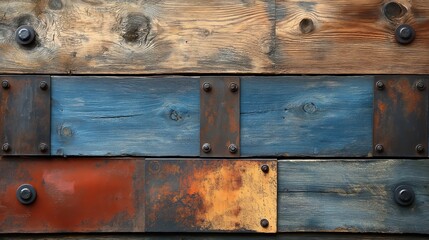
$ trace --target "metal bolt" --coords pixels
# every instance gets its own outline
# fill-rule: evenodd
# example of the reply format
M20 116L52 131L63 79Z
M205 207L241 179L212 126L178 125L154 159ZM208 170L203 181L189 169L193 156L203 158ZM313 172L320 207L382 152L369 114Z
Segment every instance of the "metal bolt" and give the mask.
M209 143L204 143L202 147L203 152L208 153L211 151L211 147Z
M2 83L2 88L5 89L11 88L10 87L10 85L8 81L7 80L3 80Z
M203 89L206 93L207 92L211 91L211 87L212 88L210 83L205 82L204 84L203 82Z
M44 143L40 143L39 148L41 152L46 152L48 149L48 145Z
M267 219L263 219L260 221L260 225L264 228L267 228L269 225L269 221Z
M34 28L31 26L24 25L24 26L19 27L16 31L15 35L17 36L15 37L18 44L25 45L31 44L34 40L36 35Z
M20 194L21 199L25 200L29 200L32 196L32 194L29 188L25 187L26 188L21 189Z
M425 88L425 85L423 81L418 81L416 84L417 89L421 91L425 90L426 86Z
M396 188L394 192L395 202L399 205L403 206L407 206L411 205L414 201L415 197L415 194L411 186L405 185L401 185L397 187Z
M423 153L425 149L423 145L421 144L416 145L416 149L415 147L417 153Z
M41 81L40 84L40 88L43 90L47 90L48 88L48 83L45 81Z
M229 87L231 92L237 92L239 87L238 86L236 83L232 82Z
M28 184L24 184L20 186L19 186L16 192L16 196L19 202L26 205L29 204L33 203L35 201L37 194L36 190L35 189L32 185Z
M10 150L10 144L6 143L5 142L2 146L2 150L5 152L11 151Z
M377 81L376 84L377 89L382 90L386 87L385 86L383 82L381 81Z
M379 153L380 153L384 151L384 148L382 144L378 144L375 146L375 150Z
M235 153L239 150L238 149L236 145L234 144L230 144L228 148L229 152L234 154Z
M416 34L415 31L410 25L406 24L401 24L403 25L398 26L395 31L395 37L398 43L404 44L408 44L412 42L414 39Z
M269 171L269 166L265 164L261 166L261 170L265 173L268 173Z

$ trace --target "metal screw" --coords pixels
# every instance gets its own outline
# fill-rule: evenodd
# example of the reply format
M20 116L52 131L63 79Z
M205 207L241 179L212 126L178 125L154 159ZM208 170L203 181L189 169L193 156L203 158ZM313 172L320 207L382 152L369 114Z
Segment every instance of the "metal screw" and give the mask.
M37 193L35 189L32 185L28 184L24 184L20 186L19 186L16 192L16 196L19 202L26 205L33 203L36 199L37 195Z
M382 144L378 144L375 146L375 150L379 153L380 153L384 151L384 148Z
M32 193L29 188L25 187L26 188L21 189L20 194L21 199L25 200L29 200L32 196Z
M381 81L377 81L376 84L377 89L382 90L386 87L385 86L383 82Z
M47 90L48 88L48 83L45 81L41 81L40 84L40 88L43 90Z
M7 80L3 80L2 83L2 88L4 89L8 89L10 86L9 82Z
M204 84L203 82L203 89L206 93L207 92L211 91L211 87L212 88L210 83L205 82Z
M235 153L239 150L238 149L236 145L234 144L230 144L228 148L229 152L234 154Z
M229 87L231 92L237 92L238 90L238 85L236 83L232 82Z
M264 228L267 228L269 225L269 221L267 219L263 219L260 221L260 225Z
M423 145L421 144L416 145L416 149L415 147L417 153L423 153L425 149Z
M2 146L2 150L5 152L11 151L10 150L10 144L6 143L5 142Z
M404 44L408 44L412 42L414 39L416 34L415 31L410 25L406 24L401 24L403 25L398 26L395 31L395 37L398 43Z
M31 44L34 40L36 35L34 28L31 26L24 25L24 26L19 27L16 31L15 36L16 34L16 40L18 44L25 45Z
M47 144L43 143L40 143L39 148L41 152L45 152L49 149L48 148Z
M203 152L208 153L211 151L211 147L209 143L204 143L202 147Z
M268 173L269 171L269 166L265 164L261 166L261 170L265 173Z
M423 81L418 81L416 84L417 89L421 91L425 90L426 86L425 88L425 85Z
M397 187L396 188L394 192L395 202L399 205L403 206L407 206L411 205L414 201L415 197L415 194L411 186L405 185L401 185Z

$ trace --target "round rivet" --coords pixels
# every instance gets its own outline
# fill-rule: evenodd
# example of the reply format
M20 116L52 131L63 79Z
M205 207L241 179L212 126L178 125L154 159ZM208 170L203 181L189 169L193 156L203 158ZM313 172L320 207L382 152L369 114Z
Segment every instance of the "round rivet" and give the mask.
M396 186L394 193L395 202L399 205L402 206L408 206L412 204L414 202L415 198L415 194L411 186L405 185L401 185L397 187Z
M233 82L234 83L231 83L229 87L231 92L237 92L238 90L238 85L237 84Z
M40 84L40 88L43 90L47 90L48 88L48 83L45 81L41 81Z
M33 203L35 201L37 194L35 189L32 185L28 184L24 184L19 187L18 188L16 192L16 196L19 202L26 205L29 204Z
M267 173L269 172L269 166L265 164L261 166L261 168L262 172Z
M423 81L418 81L416 84L416 88L421 91L425 90L426 87Z
M260 221L260 225L264 228L267 228L269 225L269 221L267 219L263 219Z
M34 40L36 35L34 28L32 26L24 25L25 26L20 26L16 31L15 36L16 34L16 40L18 44L25 45L31 44Z
M406 24L401 24L403 25L398 26L395 31L395 37L398 43L404 44L408 44L412 42L414 39L416 34L415 31L410 25Z
M3 80L2 83L2 88L5 89L11 88L10 87L10 85L8 81L7 80Z
M39 146L40 151L42 152L46 152L48 149L48 145L44 143L41 143Z
M425 149L423 145L422 144L418 144L418 146L417 144L415 149L417 153L423 153Z
M202 151L206 153L209 153L211 151L211 147L209 143L204 143L202 146Z
M205 82L204 84L203 82L203 89L206 93L207 92L211 91L211 87L212 88L210 83Z
M380 153L384 151L384 148L382 144L377 144L375 147L376 152Z
M233 153L237 153L238 149L236 145L234 144L230 144L228 148L229 152L235 154Z
M2 145L2 149L5 153L6 152L10 151L10 144L9 143L5 143Z
M381 81L377 81L376 84L377 89L382 90L386 87L385 86L383 82Z

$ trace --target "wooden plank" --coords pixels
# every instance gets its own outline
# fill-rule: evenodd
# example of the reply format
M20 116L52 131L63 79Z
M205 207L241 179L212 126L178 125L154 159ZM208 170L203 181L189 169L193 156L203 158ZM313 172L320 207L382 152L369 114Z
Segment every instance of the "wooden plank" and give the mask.
M158 1L145 0L141 1L80 1L58 0L28 1L0 1L0 60L0 72L4 73L109 74L173 73L182 72L192 73L197 72L262 72L272 69L271 51L275 44L274 40L275 8L274 0L263 0L249 1L245 0L193 1L176 0ZM23 24L32 25L38 34L34 47L21 47L15 41L14 31Z
M279 161L278 166L279 185L278 183L279 198L278 213L279 217L278 228L280 232L312 231L335 232L368 232L403 233L429 233L429 213L426 209L429 209L429 162L425 160L299 160ZM406 208L395 204L393 193L396 185L406 183L412 187L416 195L414 204Z
M165 156L199 156L199 79L190 77L184 78L136 78L124 77L120 78L108 77L52 77L52 155L138 155Z
M324 76L318 77L300 77L243 77L241 85L241 144L242 156L262 156L266 155L289 156L367 156L372 154L373 78L369 76L355 77Z
M331 1L317 0L276 0L276 47L274 56L276 69L275 73L312 74L417 74L429 73L429 55L426 50L429 43L429 2L425 0L396 0L402 10L402 14L388 18L383 14L384 5L391 1L369 0L352 1L346 0L335 0ZM416 39L409 45L402 45L397 43L395 39L395 28L401 23L408 23L416 30Z

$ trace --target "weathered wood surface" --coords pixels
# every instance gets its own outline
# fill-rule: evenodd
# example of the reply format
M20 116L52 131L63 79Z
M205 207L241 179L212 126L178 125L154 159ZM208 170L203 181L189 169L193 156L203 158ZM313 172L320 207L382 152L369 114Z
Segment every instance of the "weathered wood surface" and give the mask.
M429 73L429 56L427 49L429 42L429 2L425 0L396 0L401 4L402 12L386 17L383 8L388 0L336 0L332 1L314 0L303 1L297 0L253 0L187 1L179 0L157 1L92 1L51 0L33 1L20 0L16 1L0 1L0 73L111 74L206 73L325 74L415 74ZM38 35L36 44L29 48L18 46L14 38L14 31L22 24L34 25ZM417 37L413 43L406 46L398 44L394 38L394 30L401 23L408 23L416 29Z
M92 156L107 155L166 156L199 156L199 123L200 119L199 92L199 80L195 78L177 78L155 79L148 78L76 77L52 77L52 155L88 155ZM372 150L372 104L373 98L372 77L326 77L243 77L241 82L241 156L368 156Z
M51 154L56 155L136 155L159 156L175 156L179 155L192 156L199 156L199 79L190 77L186 78L164 78L158 80L154 78L123 78L101 77L52 77L52 123Z
M429 162L425 160L374 160L370 161L364 160L294 160L290 161L279 161L278 166L279 186L278 212L279 216L278 231L283 232L307 231L366 232L413 233L429 233L429 179L428 175L429 169ZM401 207L395 203L393 193L395 186L404 183L411 185L416 195L415 203L409 207Z

